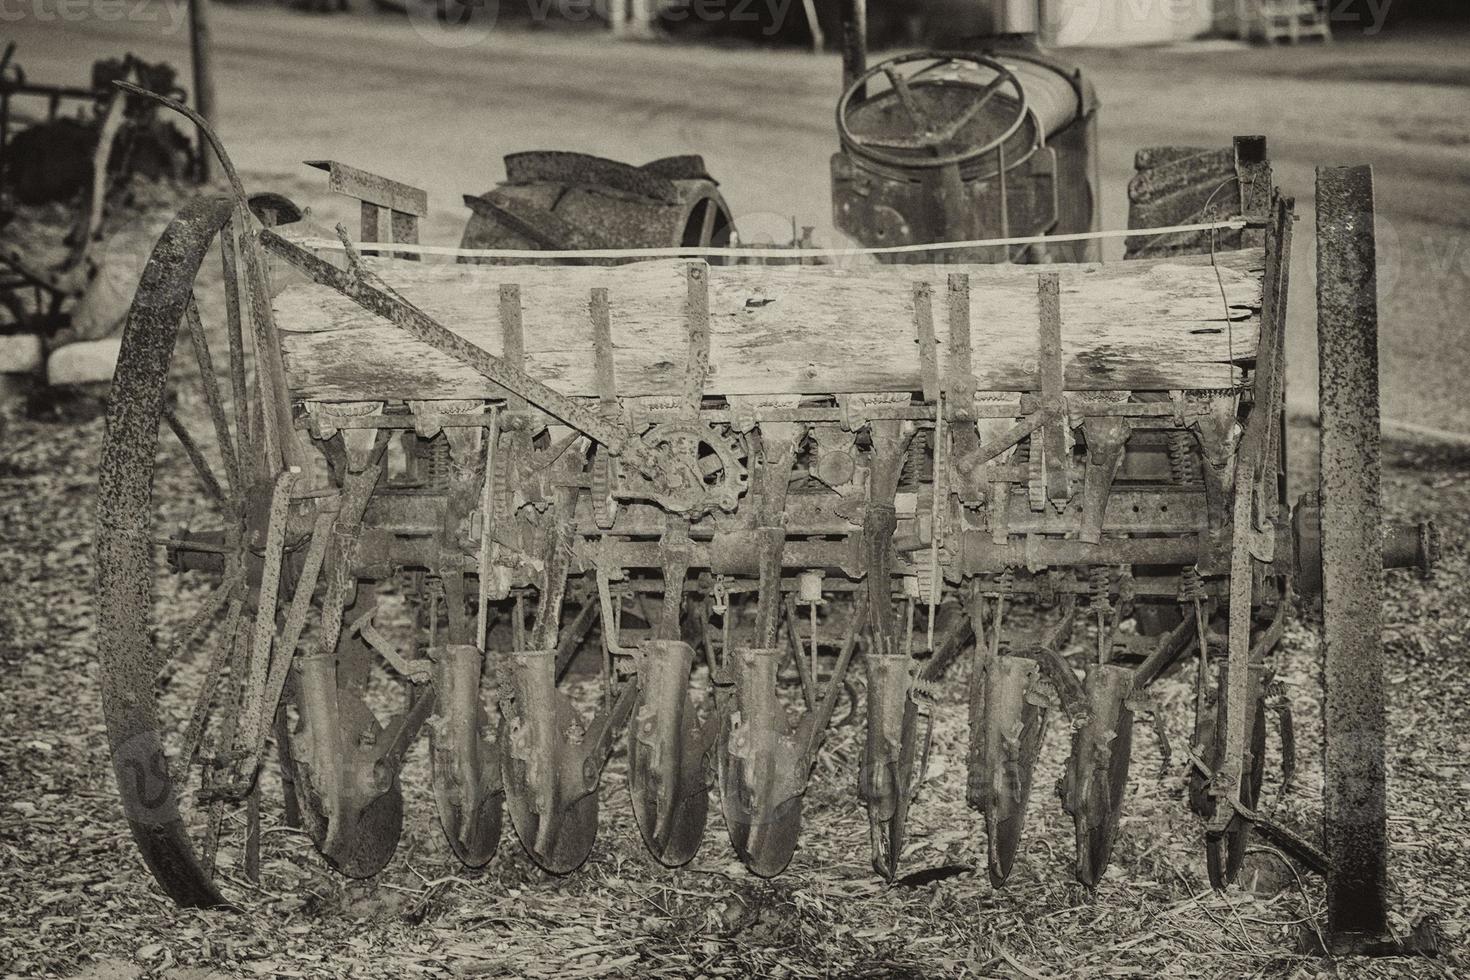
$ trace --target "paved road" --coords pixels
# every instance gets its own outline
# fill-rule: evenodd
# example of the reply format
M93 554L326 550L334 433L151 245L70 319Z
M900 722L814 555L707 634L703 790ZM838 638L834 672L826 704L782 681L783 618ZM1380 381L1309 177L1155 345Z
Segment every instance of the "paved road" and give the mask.
M312 17L282 10L215 5L213 15L223 136L253 184L309 193L324 219L351 218L320 192L319 175L298 165L304 159L333 157L428 188L433 212L424 240L455 241L464 216L459 196L488 189L501 174L502 154L535 147L578 149L637 162L673 153L702 151L738 217L748 226L789 227L791 215L832 244L827 179L839 69L836 57L612 41L600 33L497 29L460 48L445 45L432 26L417 29L394 16ZM1432 36L1296 50L1189 49L1076 52L1101 92L1105 226L1120 227L1127 221L1124 192L1136 147L1166 143L1226 146L1234 133L1264 133L1270 138L1279 181L1301 204L1292 293L1289 396L1296 410L1315 409L1312 172L1316 163L1373 163L1377 167L1382 241L1384 413L1395 420L1470 433L1470 341L1462 331L1470 294L1470 87L1459 39ZM41 21L36 15L56 0L29 0L27 17L5 24L31 79L79 84L93 59L127 50L187 65L187 37L165 6L134 6L125 20Z

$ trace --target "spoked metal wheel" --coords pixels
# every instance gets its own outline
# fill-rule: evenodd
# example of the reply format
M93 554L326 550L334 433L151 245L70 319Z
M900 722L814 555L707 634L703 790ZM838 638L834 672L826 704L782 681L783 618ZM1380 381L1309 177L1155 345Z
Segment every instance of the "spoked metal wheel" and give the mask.
M233 778L223 754L244 743L258 753L271 721L259 703L247 707L239 701L260 642L270 643L280 566L264 567L272 516L283 517L279 507L250 507L249 489L260 475L252 454L260 411L247 384L235 235L244 215L231 198L215 197L192 200L164 232L147 264L123 334L99 471L96 547L96 598L102 693L114 769L126 816L146 863L166 892L182 906L223 905L212 871L227 798L254 800L253 771L246 785ZM212 572L218 581L187 625L155 631L154 567L162 542L176 566ZM196 275L215 241L222 241L228 332L228 397L222 390L194 291ZM169 387L177 347L191 347L198 380L178 406L170 404ZM195 471L192 486L157 468L161 425L174 432L173 452ZM203 407L197 437L182 419L185 407ZM185 324L189 341L177 345L180 322Z
M350 575L345 549L375 480L333 465L339 507L311 510L322 475L297 449L273 348L248 344L245 335L266 336L268 292L261 257L253 251L249 213L233 197L207 197L188 203L160 238L144 271L122 338L99 471L96 600L103 703L114 767L126 815L146 863L165 891L182 906L223 905L213 866L223 832L238 833L231 807L244 807L246 869L258 868L259 775L273 724L287 773L287 817L299 817L329 861L347 874L372 875L392 855L402 819L396 769L416 725L395 725L402 737L385 746L376 743L386 730L363 701L368 659L346 655L362 648L361 592ZM164 585L184 599L197 575L214 581L187 624L171 628L168 604L154 601L156 559L190 575ZM222 257L223 299L203 288L200 270L216 245ZM310 627L315 656L294 657ZM294 733L277 706L293 703ZM254 371L247 364L247 349L255 346ZM343 618L355 608L353 629Z

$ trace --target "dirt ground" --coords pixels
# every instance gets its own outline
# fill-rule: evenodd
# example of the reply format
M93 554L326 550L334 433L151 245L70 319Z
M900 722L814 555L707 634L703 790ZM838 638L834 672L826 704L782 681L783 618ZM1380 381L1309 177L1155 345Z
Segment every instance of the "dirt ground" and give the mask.
M1463 762L1470 740L1463 648L1470 629L1470 582L1463 515L1470 507L1470 455L1395 445L1384 484L1391 517L1439 522L1446 556L1432 581L1394 572L1386 614L1390 693L1391 864L1395 927L1425 914L1436 920L1445 947L1439 960L1323 961L1298 954L1298 934L1322 913L1322 882L1296 876L1265 849L1253 856L1253 887L1211 894L1185 791L1189 686L1179 677L1160 682L1157 709L1176 751L1167 766L1151 738L1138 739L1114 866L1094 896L1071 882L1072 825L1050 792L1067 750L1064 725L1050 725L1022 858L1007 889L989 887L976 815L965 808L964 670L955 671L941 701L928 782L913 814L905 871L937 870L936 881L886 888L867 867L867 824L854 790L861 734L841 727L820 755L795 864L783 877L762 882L736 862L715 814L694 863L670 872L648 859L630 817L625 755L619 749L602 781L602 830L588 866L564 880L536 870L509 835L486 871L466 872L447 853L433 811L422 748L408 761L406 834L391 865L371 884L350 883L328 871L302 835L281 825L279 783L267 781L264 877L257 887L242 878L239 824L230 826L220 862L238 912L181 912L160 897L118 814L98 703L90 601L92 509L101 421L0 418L0 564L8 575L0 610L0 780L0 974L19 977L400 976L1182 977L1465 976L1470 911L1470 785ZM690 149L704 152L739 217L811 223L825 230L836 59L497 32L468 48L440 48L389 17L324 18L215 6L224 133L252 187L284 189L331 221L351 217L298 162L330 156L428 187L434 212L423 239L454 242L463 219L458 194L486 190L500 174L500 155L537 145L580 149L638 161ZM1265 132L1275 143L1279 178L1307 204L1296 259L1291 380L1300 409L1313 386L1310 172L1314 161L1378 163L1385 229L1384 360L1386 413L1399 420L1470 431L1470 410L1459 397L1470 351L1456 329L1470 274L1464 257L1470 106L1458 47L1444 38L1298 52L1204 51L1080 53L1103 95L1107 226L1120 226L1133 147L1166 141L1223 145L1234 132ZM93 58L125 49L184 62L183 41L163 14L148 21L7 24L32 79L77 82ZM1268 783L1266 812L1310 835L1321 821L1319 651L1309 615L1290 630L1279 665L1298 724L1299 773L1289 794ZM161 574L165 628L178 629L204 593ZM1310 456L1313 431L1296 428L1293 460ZM186 465L175 453L162 479L177 483Z

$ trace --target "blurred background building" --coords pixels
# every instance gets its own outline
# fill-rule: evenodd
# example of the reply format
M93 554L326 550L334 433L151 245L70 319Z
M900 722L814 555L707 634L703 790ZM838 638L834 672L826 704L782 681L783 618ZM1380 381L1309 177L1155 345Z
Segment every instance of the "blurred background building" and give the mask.
M1280 40L1369 35L1431 21L1470 21L1470 3L1465 0L1032 0L1042 42L1056 47L1103 47L1157 45L1203 38L1235 38ZM716 0L632 0L648 8L671 33L735 38L784 45L811 45L812 34L807 11L814 12L820 32L833 41L840 35L840 0L725 2L725 10L741 9L747 17L700 17L699 9L711 10ZM868 7L870 42L876 47L909 44L945 46L965 38L1002 33L1011 0L870 0Z

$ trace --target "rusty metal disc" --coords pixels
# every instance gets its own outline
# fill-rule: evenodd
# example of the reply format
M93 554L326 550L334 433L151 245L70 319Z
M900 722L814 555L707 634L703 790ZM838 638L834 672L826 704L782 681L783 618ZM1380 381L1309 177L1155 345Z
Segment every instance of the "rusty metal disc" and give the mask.
M497 713L493 724L482 703L480 688L482 653L472 645L453 645L439 652L435 660L436 705L434 718L428 726L433 787L442 830L455 856L468 867L483 867L497 852L501 835L504 792L501 781L499 743L505 728Z
M373 774L376 754L373 750L385 729L363 700L346 690L339 690L337 700L339 727L336 739L344 754L338 761L350 787L345 793L335 827L332 815L324 811L322 795L315 786L312 767L293 755L295 783L305 828L332 868L352 878L368 878L379 872L393 856L403 829L403 796L396 771L387 777L387 786L365 787ZM310 732L298 729L292 740L293 750L310 741Z
M694 655L691 645L680 641L651 641L644 649L640 662L638 698L630 720L628 744L630 789L636 822L648 849L664 866L675 867L688 863L699 850L707 818L708 795L696 713L688 695L688 682Z
M502 706L508 722L501 744L501 765L506 807L522 847L540 867L552 874L567 875L585 863L595 842L599 816L596 767L589 769L587 726L567 696L555 687L555 649L517 652L507 655L502 686L514 692Z
M989 876L994 886L1001 886L1011 874L1022 837L1035 766L1045 728L1046 709L1035 693L1040 679L1040 666L1034 659L1000 655L972 679L972 737L969 760L969 803L983 814L987 836Z
M1084 885L1095 888L1110 860L1129 770L1134 713L1126 702L1132 691L1132 671L1115 665L1090 665L1084 681L1088 714L1084 723L1073 735L1072 751L1060 787L1064 807L1073 818L1076 830L1077 852L1076 876Z
M731 842L740 858L752 872L763 877L774 877L786 868L794 854L801 823L801 804L806 782L803 756L776 689L776 670L785 650L771 648L753 649L737 649L729 659L736 692L733 710L726 711L718 734L716 754L721 793L721 811Z

